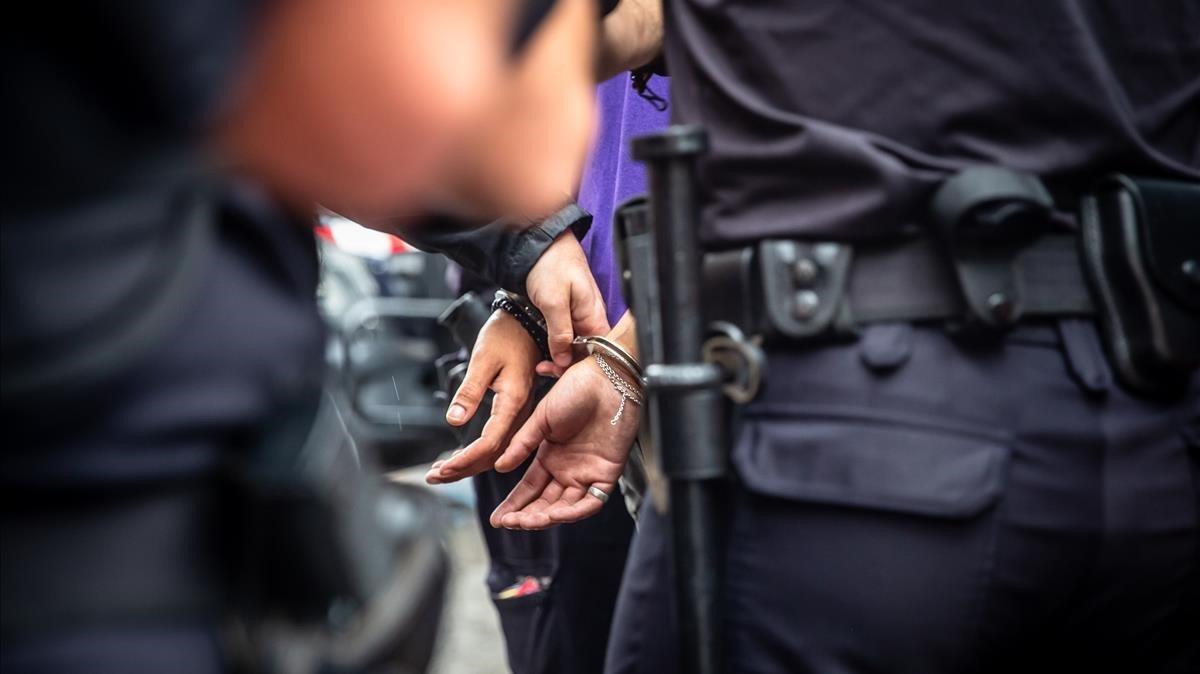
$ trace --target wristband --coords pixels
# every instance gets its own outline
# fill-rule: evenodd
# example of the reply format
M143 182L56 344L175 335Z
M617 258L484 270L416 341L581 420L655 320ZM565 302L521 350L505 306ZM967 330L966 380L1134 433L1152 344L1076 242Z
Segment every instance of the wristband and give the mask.
M531 337L544 359L550 360L545 319L538 310L518 295L502 290L498 290L492 304L492 311L503 311L515 318L522 327Z
M506 240L507 244L497 269L495 280L500 287L525 294L525 283L529 272L558 237L569 230L580 240L589 231L593 217L573 202L534 225L513 234Z

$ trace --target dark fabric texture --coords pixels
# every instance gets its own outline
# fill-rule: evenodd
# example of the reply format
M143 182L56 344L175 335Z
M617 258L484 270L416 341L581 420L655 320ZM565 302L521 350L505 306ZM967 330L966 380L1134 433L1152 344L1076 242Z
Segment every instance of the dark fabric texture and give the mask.
M21 216L77 205L127 186L150 168L163 171L162 158L187 159L226 102L231 83L247 51L247 44L263 3L259 0L225 0L177 5L149 0L89 0L66 7L28 2L11 8L3 24L0 51L5 67L4 93L10 104L0 109L0 132L8 166L4 187L4 227L19 226Z
M539 532L493 529L487 518L523 476L528 463L506 475L491 471L474 477L478 513L491 561L487 583L499 616L506 644L509 667L514 674L597 674L603 671L610 626L634 526L621 498L611 498L596 517ZM550 578L548 588L536 594L508 599L495 598L495 594L527 575Z
M462 221L447 217L440 217L427 220L420 225L398 232L407 242L423 250L440 253L474 274L497 286L522 295L526 294L525 279L532 268L557 237L569 229L579 238L586 235L591 225L592 216L572 202L540 222L534 224L517 222L510 219L500 219L480 228L472 228Z
M78 415L62 416L62 408L46 407L33 417L17 418L6 408L3 421L12 434L1 457L6 545L19 549L24 541L8 538L32 527L68 529L82 512L98 512L113 498L132 501L179 484L215 485L231 456L252 441L261 425L281 407L319 382L323 371L323 329L314 301L317 278L315 246L311 232L251 191L227 196L216 246L205 261L205 273L179 324ZM214 627L191 618L148 615L118 624L65 625L4 642L4 672L224 671ZM186 532L181 545L147 554L138 543L114 549L108 539L82 543L40 565L26 565L24 582L35 588L63 572L61 561L82 564L92 555L103 555L107 575L87 578L93 592L124 601L121 570L142 574L137 583L217 573L211 562L230 558L220 534L228 534L228 521L198 533L185 531L192 524L182 517L177 526ZM160 530L171 522L158 522L160 529L123 531L120 538L149 545L166 545ZM48 500L60 507L29 511Z
M1193 632L1200 613L1200 387L1176 404L1150 403L1110 384L1094 327L1080 320L1018 329L996 348L968 347L937 330L922 328L888 349L908 348L902 364L877 366L863 352L878 340L771 352L766 393L746 408L732 458L736 471L725 502L722 603L728 671L798 673L1075 671L1180 673L1200 671L1200 643ZM607 672L665 674L675 671L670 558L664 520L645 507L621 590Z
M69 9L31 3L12 8L4 23L0 54L5 66L5 99L11 102L0 110L0 134L10 170L5 173L0 231L0 335L5 369L18 374L17 381L40 379L20 368L46 365L79 363L78 352L113 352L112 369L128 369L127 357L115 353L148 348L162 338L163 324L179 322L164 306L182 306L180 277L195 274L194 263L179 247L197 250L195 231L207 218L190 218L186 212L198 210L195 202L211 199L202 142L224 102L258 11L257 1L226 0L175 7L144 1L74 3ZM67 372L45 387L12 386L23 397L46 387L78 395L88 375L66 384L73 367L63 367ZM37 400L38 406L62 401ZM6 406L13 403L5 386Z
M180 483L210 487L214 476L277 407L321 379L324 339L315 301L318 268L310 221L279 210L269 196L248 187L214 182L204 146L243 58L261 3L251 0L187 3L122 0L61 5L24 3L7 11L0 44L5 76L0 128L6 160L0 228L0 322L6 367L10 357L53 342L81 350L103 349L102 328L135 323L184 266L199 265L193 284L169 302L179 311L96 387L68 384L52 399L19 409L5 400L2 423L8 435L0 460L5 550L27 551L58 534L70 547L11 569L33 594L75 565L99 605L110 595L118 609L133 600L122 580L176 592L183 577L215 574L213 559L222 559L212 526L195 525L184 515L153 513L154 528L131 522L119 536L71 536L80 521L102 514L114 500L130 502ZM3 641L0 663L3 672L216 672L225 669L214 626L196 616L127 616L127 621L98 619L84 626L64 619ZM200 254L189 248L187 265L173 246L190 223L181 217L180 198L207 198L209 241ZM88 576L90 562L103 572Z
M1148 402L1115 384L1092 323L1066 320L1022 327L990 344L958 342L939 328L872 326L855 342L813 344L769 351L765 390L743 410L723 512L722 609L726 671L763 673L1200 672L1200 442L1200 385L1175 404ZM1068 227L1077 197L1093 180L1108 172L1200 180L1200 5L1183 0L1147 4L1055 0L1003 3L682 0L666 3L666 54L672 78L673 121L706 127L712 147L700 161L703 240L712 249L774 237L879 242L929 232L928 200L942 179L970 165L996 164L1042 177ZM677 671L667 523L645 507L618 604L606 671L623 674L666 674Z
M710 246L724 246L765 237L798 236L853 240L892 238L925 227L927 201L941 179L965 166L989 163L1038 174L1066 207L1089 182L1109 171L1200 181L1200 3L1184 0L1140 4L1114 0L1080 3L1067 0L1028 0L997 5L923 0L903 2L679 0L667 3L666 52L672 79L673 121L703 125L710 133L711 149L701 161L702 179L707 188L702 233Z
M201 476L216 468L238 440L294 397L310 390L323 374L323 326L314 303L318 273L313 233L294 218L279 211L264 196L245 186L227 190L215 245L204 265L204 274L179 323L120 376L64 423L63 410L50 405L19 418L6 407L3 419L11 434L7 449L0 456L4 486L39 489L108 486Z
M0 669L15 674L127 674L131 672L171 672L179 674L215 674L228 671L223 664L216 631L211 625L183 623L149 628L97 628L78 633L27 642L6 642L0 653Z

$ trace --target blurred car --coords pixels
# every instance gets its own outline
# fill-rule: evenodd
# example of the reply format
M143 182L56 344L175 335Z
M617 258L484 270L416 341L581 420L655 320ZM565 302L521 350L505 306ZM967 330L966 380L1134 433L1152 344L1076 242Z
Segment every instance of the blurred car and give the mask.
M445 394L441 392L435 360L442 354L459 349L447 331L437 321L453 300L446 276L446 261L442 256L413 249L395 236L368 229L335 214L323 213L317 230L321 255L322 278L318 294L320 307L330 329L327 358L333 377L331 393L348 431L356 444L372 446L389 470L431 462L439 454L456 447L455 437L444 420Z

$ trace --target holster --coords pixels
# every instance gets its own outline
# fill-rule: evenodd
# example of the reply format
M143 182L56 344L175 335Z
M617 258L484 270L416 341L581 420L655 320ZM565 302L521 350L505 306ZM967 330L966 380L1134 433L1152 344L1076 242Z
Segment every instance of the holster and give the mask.
M1100 181L1081 202L1081 254L1098 313L1098 320L1112 365L1121 382L1135 390L1156 397L1173 397L1185 392L1194 371L1200 367L1200 184L1134 178L1115 174Z

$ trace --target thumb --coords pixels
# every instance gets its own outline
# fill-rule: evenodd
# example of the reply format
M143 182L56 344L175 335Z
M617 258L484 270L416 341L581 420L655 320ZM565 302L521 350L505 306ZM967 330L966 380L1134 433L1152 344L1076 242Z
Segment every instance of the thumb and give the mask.
M446 421L453 426L460 426L468 422L474 415L491 382L495 377L497 368L493 364L472 360L469 364L463 380L454 395L446 414Z
M503 454L496 460L494 467L497 472L506 473L516 469L531 454L538 448L549 433L549 426L544 401L538 404L529 418L513 436Z

